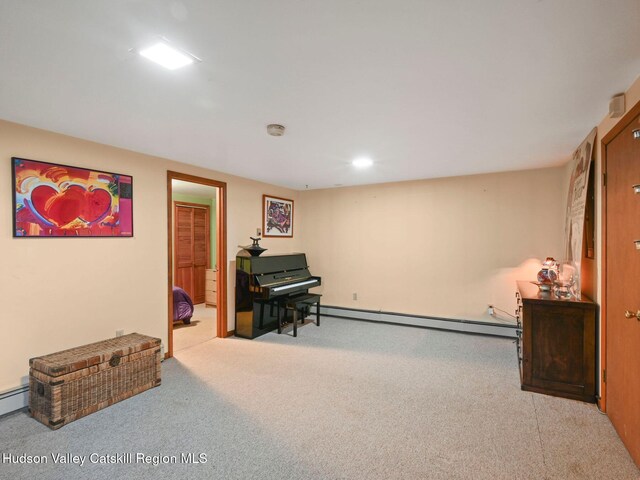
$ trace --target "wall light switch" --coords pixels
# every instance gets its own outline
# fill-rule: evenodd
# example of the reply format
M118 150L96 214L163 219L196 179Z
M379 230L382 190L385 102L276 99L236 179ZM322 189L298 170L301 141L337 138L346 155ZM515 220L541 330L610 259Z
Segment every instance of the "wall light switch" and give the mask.
M261 228L257 228L256 230L256 234L257 236L261 236L262 235L262 231Z
M124 335L124 329L119 329L121 330L116 330L116 337L120 337Z
M353 300L357 300L357 293L353 293Z

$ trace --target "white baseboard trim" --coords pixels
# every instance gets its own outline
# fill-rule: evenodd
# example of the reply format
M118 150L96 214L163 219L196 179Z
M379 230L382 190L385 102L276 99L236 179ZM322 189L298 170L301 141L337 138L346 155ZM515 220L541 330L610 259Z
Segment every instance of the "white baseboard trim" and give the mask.
M19 410L28 406L29 386L25 385L23 386L0 393L0 416L1 416L14 411Z
M503 324L469 320L422 316L390 312L363 310L342 307L321 305L320 310L321 316L325 316L350 320L362 321L440 330L513 338L517 338L516 332L518 327L514 324ZM316 312L315 305L311 311Z

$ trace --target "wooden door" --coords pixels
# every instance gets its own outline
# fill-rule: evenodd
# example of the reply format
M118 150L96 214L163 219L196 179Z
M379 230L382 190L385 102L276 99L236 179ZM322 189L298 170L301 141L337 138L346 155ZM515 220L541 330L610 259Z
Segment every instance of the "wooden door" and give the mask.
M194 261L193 260L194 242L193 233L193 209L185 206L180 206L176 205L174 218L175 226L174 232L175 236L175 285L185 290L193 300L194 283L193 268Z
M209 247L210 243L209 238L209 207L205 209L201 208L192 208L193 212L193 236L194 240L193 263L193 273L194 283L192 300L196 304L205 302L205 290L206 272L209 262Z
M640 240L640 193L635 192L633 185L640 184L640 138L634 138L633 130L640 129L639 115L606 146L606 330L606 370L607 412L614 426L636 463L640 466L640 320L634 316L640 309L640 251L633 242ZM626 310L634 313L630 319L625 316Z
M186 291L192 299L194 304L204 303L205 299L205 275L209 263L210 247L209 224L210 215L209 207L181 204L175 204L174 212L175 260L175 284Z

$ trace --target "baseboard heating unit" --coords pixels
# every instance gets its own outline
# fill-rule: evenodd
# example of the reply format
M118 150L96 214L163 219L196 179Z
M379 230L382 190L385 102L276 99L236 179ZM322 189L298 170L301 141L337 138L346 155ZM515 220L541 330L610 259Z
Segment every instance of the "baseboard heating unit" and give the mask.
M26 385L12 389L0 393L0 416L27 407L28 405L29 386Z
M517 328L516 324L506 324L467 320L425 316L379 311L364 310L333 306L321 305L320 310L321 316L338 318L350 320L371 322L413 327L460 332L512 338L517 338L516 332ZM312 313L315 313L315 308L312 308Z

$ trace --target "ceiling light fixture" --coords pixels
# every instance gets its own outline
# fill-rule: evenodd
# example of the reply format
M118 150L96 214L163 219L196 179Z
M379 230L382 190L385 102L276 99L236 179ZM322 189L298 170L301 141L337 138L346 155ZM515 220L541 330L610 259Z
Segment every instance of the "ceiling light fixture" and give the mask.
M140 51L139 54L144 57L170 70L174 70L193 63L195 60L200 60L193 55L170 46L166 42L162 41L150 47Z
M357 168L367 168L373 165L373 161L369 158L365 157L361 157L357 158L352 161L352 165Z
M267 133L272 136L283 136L285 132L285 128L283 125L277 124L270 124L268 125L267 126Z

